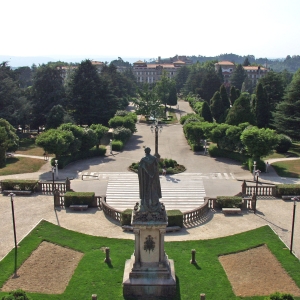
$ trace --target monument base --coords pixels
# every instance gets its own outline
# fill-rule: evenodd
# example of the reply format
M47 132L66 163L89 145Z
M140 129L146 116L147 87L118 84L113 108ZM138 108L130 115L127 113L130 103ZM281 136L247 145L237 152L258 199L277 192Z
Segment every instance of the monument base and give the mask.
M153 297L157 297L174 298L176 294L176 281L175 274L174 261L170 259L166 258L165 262L160 264L158 263L144 263L137 265L135 262L135 258L133 254L130 260L126 260L123 279L123 293L124 297L134 297L137 299L145 299Z

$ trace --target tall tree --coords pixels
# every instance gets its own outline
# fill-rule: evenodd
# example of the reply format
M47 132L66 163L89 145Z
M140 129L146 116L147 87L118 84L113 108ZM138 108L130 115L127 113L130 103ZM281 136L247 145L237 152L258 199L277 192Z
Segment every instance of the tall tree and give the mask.
M230 91L230 99L231 105L233 105L235 101L238 97L236 93L236 90L234 86L231 86Z
M246 57L243 63L243 66L249 66L250 64L248 57Z
M273 114L274 119L273 124L276 128L277 132L285 134L297 140L300 140L300 130L299 132L300 124L300 68L294 75L291 83L288 88L285 96L283 101L277 105L275 112Z
M189 75L190 71L189 67L185 66L182 66L178 71L175 78L176 86L177 90L180 91L184 86L185 85Z
M238 64L231 76L230 79L231 85L235 86L237 89L241 89L244 81L247 76L247 75L242 65L240 64Z
M65 93L62 79L61 74L59 69L46 65L42 65L36 69L33 81L33 85L31 91L31 99L33 107L33 127L38 129L38 127L46 124L47 117L49 113L53 106L60 104L64 106L65 98Z
M205 74L202 80L201 84L201 88L202 90L200 95L201 97L202 98L208 102L214 95L216 91L219 91L221 84L222 84L218 75L214 70L208 70Z
M167 103L168 105L173 106L177 105L177 94L176 85L175 81L171 81L170 84L170 88L169 95Z
M239 125L239 124L247 122L254 125L255 123L255 118L253 113L252 112L250 102L250 97L248 93L242 93L240 97L235 101L226 118L226 123L232 125Z
M267 97L263 87L261 83L260 82L257 86L256 91L256 103L255 107L256 121L258 128L261 128L268 127L270 114L269 113L269 106Z
M155 88L157 95L161 102L165 107L165 113L166 115L168 101L170 92L171 81L170 80L167 76L166 72L164 71L161 77L161 78L156 84Z
M74 118L77 123L81 125L90 125L94 123L107 124L108 120L114 115L115 111L119 109L119 104L116 98L112 93L112 89L107 81L104 77L100 77L95 66L94 66L90 60L86 60L81 62L75 71L69 85L69 104Z
M218 90L214 95L212 99L211 98L211 103L210 107L212 115L216 121L217 123L221 123L223 121L223 117L225 109L223 105L222 99L221 98L220 93Z
M207 102L205 101L204 101L202 106L200 116L203 117L204 120L208 122L213 122L213 119L211 111L209 106Z
M230 102L228 97L226 88L225 87L223 83L220 88L220 94L224 108L226 109L230 108Z

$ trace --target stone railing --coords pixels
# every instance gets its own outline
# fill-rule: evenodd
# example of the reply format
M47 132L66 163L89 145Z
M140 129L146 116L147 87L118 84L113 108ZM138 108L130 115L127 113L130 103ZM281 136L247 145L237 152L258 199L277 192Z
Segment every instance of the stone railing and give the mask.
M38 191L43 193L44 194L53 194L53 191L56 190L63 194L68 191L70 191L70 180L67 178L65 182L57 182L41 181L38 182Z
M59 190L55 190L54 193L54 206L57 207L64 207L65 205L65 198L64 194L61 194ZM102 208L102 197L100 196L95 196L93 202L88 206L93 207L98 207Z
M189 211L183 213L183 223L186 224L190 224L195 222L206 216L207 212L209 208L209 199L206 198L203 205L193 210Z
M121 223L121 217L122 211L120 211L110 206L106 203L105 198L103 202L103 200L101 200L101 207L105 215Z
M254 194L258 196L276 196L276 187L277 186L268 184L260 185L247 185L246 181L244 179L242 186L242 195L245 196L251 196Z

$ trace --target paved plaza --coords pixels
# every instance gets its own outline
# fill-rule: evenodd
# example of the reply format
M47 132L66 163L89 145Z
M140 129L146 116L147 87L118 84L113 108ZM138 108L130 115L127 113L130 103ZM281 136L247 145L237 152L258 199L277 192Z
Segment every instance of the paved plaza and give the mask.
M186 172L176 175L161 176L162 200L168 209L178 209L185 211L201 205L205 196L214 197L221 195L234 195L240 192L243 180L252 181L253 177L250 172L234 161L222 158L212 158L201 152L195 153L190 150L183 133L182 127L179 123L172 125L165 125L159 136L159 146L158 151L162 158L172 158L187 168ZM154 155L154 136L151 132L149 125L138 123L136 132L129 141L122 152L109 153L104 157L94 158L74 163L59 171L59 180L71 179L71 188L76 191L93 191L100 196L106 195L108 203L121 210L132 206L138 199L137 175L127 170L131 162L138 162L144 155L144 147L150 147ZM271 226L288 247L290 243L293 205L292 201L284 201L280 199L266 199L257 201L257 214L248 212L241 215L225 216L218 211L210 211L205 219L191 227L184 228L179 232L166 234L166 241L208 239L230 235L267 225ZM53 209L53 196L35 194L29 197L15 196L15 207L17 234L18 242L42 219L72 230L93 235L115 238L134 239L133 233L123 232L118 224L106 218L102 211L98 209L92 209L82 212L75 212L68 209ZM1 213L0 224L0 259L2 259L14 245L11 210L9 197L0 195L0 209ZM10 178L51 180L52 176L49 162L43 166L39 172L6 176L0 176L0 179ZM290 179L278 177L271 166L268 173L261 173L260 182L287 183L299 183L299 179ZM300 206L296 211L296 222L293 248L296 255L300 258L300 237L299 230ZM179 101L178 117L191 111L187 102ZM94 175L93 177L81 175Z

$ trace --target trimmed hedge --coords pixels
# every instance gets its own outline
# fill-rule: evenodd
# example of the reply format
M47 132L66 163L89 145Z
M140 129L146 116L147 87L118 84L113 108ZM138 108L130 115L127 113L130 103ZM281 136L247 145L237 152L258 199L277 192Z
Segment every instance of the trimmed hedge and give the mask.
M34 192L37 188L38 184L38 180L25 180L9 179L5 179L7 180L2 180L1 183L2 190L15 190L30 191Z
M280 185L276 185L276 193L278 196L287 195L300 195L300 184L278 184Z
M168 227L175 226L183 227L183 213L179 210L169 210L167 211L168 221Z
M124 145L124 143L122 141L118 140L113 140L112 143L112 150L115 151L121 151L123 149Z
M168 221L168 227L173 226L178 226L183 227L183 213L179 210L169 210L167 211ZM123 211L121 215L121 225L131 225L131 223L132 209L127 209Z
M241 208L242 204L242 197L234 196L218 196L216 202L217 208Z
M98 148L91 149L87 151L77 152L71 155L60 156L58 160L58 167L59 169L63 169L66 166L71 163L79 160L91 158L99 156L104 156L106 152L106 147L102 146L101 146L97 149ZM54 166L55 166L55 159L57 158L52 158L51 161L51 165Z
M123 211L121 215L121 223L122 227L124 225L131 225L131 218L133 209L127 209Z
M90 207L91 207L95 197L95 193L93 192L66 192L64 196L64 199L65 207L69 207L71 205L87 205Z

